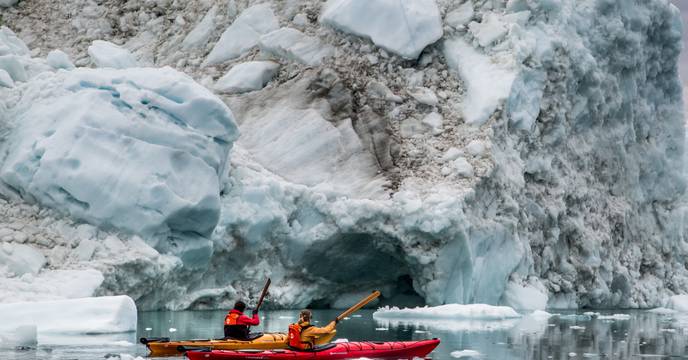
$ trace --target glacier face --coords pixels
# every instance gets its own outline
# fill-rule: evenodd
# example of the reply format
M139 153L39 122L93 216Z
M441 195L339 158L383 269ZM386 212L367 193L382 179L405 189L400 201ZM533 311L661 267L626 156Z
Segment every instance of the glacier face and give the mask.
M680 48L681 24L675 8L660 0L629 6L618 0L547 1L434 1L446 25L439 34L401 57L377 48L402 49L409 46L409 37L386 37L384 42L366 28L344 30L363 37L346 35L317 21L327 22L321 2L304 0L255 4L249 1L185 2L161 1L150 7L134 4L121 16L112 2L92 4L67 27L58 16L51 24L94 40L102 38L122 44L140 59L177 68L209 86L229 68L250 60L280 62L279 73L261 90L222 97L235 114L241 135L231 147L237 132L228 121L205 122L223 111L201 114L189 110L174 118L189 123L184 129L150 106L140 111L155 121L152 136L169 130L179 137L164 146L176 146L213 171L175 170L158 160L154 166L166 168L190 199L212 198L211 204L193 200L186 205L190 213L205 214L186 224L162 216L122 218L74 207L63 197L51 202L40 197L55 184L69 184L74 178L55 176L39 184L17 180L16 164L30 164L35 135L52 126L70 134L90 118L106 131L118 124L103 123L97 112L67 106L70 121L24 119L16 114L42 111L21 102L98 92L82 101L103 101L99 109L113 109L111 89L65 89L62 85L87 73L112 86L113 70L51 71L39 57L33 57L3 28L0 49L13 49L12 60L0 61L0 69L7 69L20 90L3 90L6 120L0 123L7 156L0 167L18 191L2 190L16 202L33 201L69 213L76 221L113 225L79 232L64 240L74 220L31 208L11 215L13 227L0 230L2 242L31 244L45 256L50 265L26 282L26 292L56 271L95 271L104 274L96 294L130 294L141 308L212 308L228 306L236 296L250 297L265 276L273 277L272 307L345 306L339 294L354 295L371 288L381 288L386 304L488 303L540 308L546 300L550 307L647 307L661 305L667 297L688 291L682 219L684 133L676 62ZM261 44L261 35L281 27L301 32L308 43L295 49L314 53L316 41L333 54L307 66L285 45L277 52ZM41 12L50 7L46 0L8 10L7 22L35 47L45 48L51 37L37 35L25 11ZM122 207L134 206L129 195L154 175L133 167L139 180L113 199ZM89 64L84 41L63 44L78 66ZM356 5L360 13L385 3L392 15L409 11L399 2L379 1ZM114 175L90 171L77 190L95 188ZM122 100L140 100L142 86L123 83ZM179 97L185 101L205 93L189 80ZM23 224L39 223L33 237L46 241L25 240ZM9 288L19 280L5 268L0 287ZM88 150L72 152L95 164L103 160ZM70 14L81 1L73 0L56 8ZM53 84L49 92L25 91L44 82ZM421 25L410 38L438 31ZM535 297L537 305L525 303L518 293ZM251 33L242 41L231 41L234 33ZM356 11L330 14L355 19ZM86 201L111 212L112 205ZM143 79L161 70L144 70ZM258 11L268 17L250 21ZM62 140L64 149L76 144ZM104 194L88 191L97 200ZM140 158L129 153L128 163Z

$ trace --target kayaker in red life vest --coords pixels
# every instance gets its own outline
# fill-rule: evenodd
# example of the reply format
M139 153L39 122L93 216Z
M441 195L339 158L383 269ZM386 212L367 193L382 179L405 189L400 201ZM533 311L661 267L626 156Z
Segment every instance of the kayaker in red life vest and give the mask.
M252 317L249 317L243 314L246 307L245 303L241 301L237 301L235 304L233 309L229 311L225 318L224 332L225 338L232 338L242 340L249 340L251 337L249 333L249 326L256 326L260 324L260 321L257 310L252 312Z
M318 327L311 325L312 312L308 310L302 310L299 319L298 323L292 324L289 326L288 337L288 345L292 348L303 350L311 349L315 347L315 342L318 337L332 333L334 331L338 321L334 320L324 327Z

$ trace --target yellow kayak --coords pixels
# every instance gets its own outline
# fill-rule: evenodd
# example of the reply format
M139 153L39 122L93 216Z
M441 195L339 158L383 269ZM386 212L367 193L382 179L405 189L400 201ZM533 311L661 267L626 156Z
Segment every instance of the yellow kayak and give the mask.
M284 333L267 333L252 340L247 341L231 339L215 339L193 340L170 341L169 338L141 338L140 342L146 345L150 352L150 356L167 356L182 355L186 350L202 348L208 348L214 350L233 350L252 349L259 350L282 349L287 348L287 335ZM320 337L316 339L316 345L322 345L330 342L336 334L336 330L331 333Z

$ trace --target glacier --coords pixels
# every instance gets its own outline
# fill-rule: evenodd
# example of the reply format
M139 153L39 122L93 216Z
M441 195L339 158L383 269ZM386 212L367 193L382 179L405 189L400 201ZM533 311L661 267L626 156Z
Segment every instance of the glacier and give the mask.
M683 221L685 188L682 95L677 69L682 27L676 8L661 0L629 4L614 0L512 1L423 1L424 8L398 1L287 1L246 2L192 1L152 9L135 0L122 14L108 3L93 4L70 22L65 21L78 2L69 0L57 6L50 25L84 41L65 43L18 7L6 9L0 34L0 67L11 77L14 87L0 89L0 240L14 249L20 244L33 250L25 262L0 267L0 287L21 298L36 296L52 300L80 296L128 294L140 309L224 308L237 297L254 298L265 276L273 278L269 307L341 307L341 301L378 287L383 293L379 304L404 306L483 303L525 309L558 308L663 307L672 296L688 293L688 272L683 264L687 251ZM206 90L239 64L259 61L280 63L267 86L259 71L245 75L262 83L253 92L216 94ZM89 69L88 45L99 39L121 44L136 57L159 68ZM392 19L419 12L402 34L385 33L364 19L380 8ZM90 280L79 292L42 287L68 270ZM76 67L61 66L46 57L57 43ZM103 153L72 139L78 137L103 145ZM122 188L104 188L111 181L122 182ZM50 8L38 2L35 10Z

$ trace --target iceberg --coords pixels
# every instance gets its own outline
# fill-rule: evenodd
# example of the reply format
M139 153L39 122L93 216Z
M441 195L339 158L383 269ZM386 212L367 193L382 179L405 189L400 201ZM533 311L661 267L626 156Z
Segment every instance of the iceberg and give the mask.
M459 320L463 319L482 320L502 320L522 317L514 309L506 306L495 306L483 304L449 304L431 307L421 307L400 309L396 307L383 307L374 312L373 318L378 319L454 319Z
M341 31L369 38L378 46L407 59L416 60L425 47L440 39L443 33L440 13L435 0L417 0L413 1L379 0L360 1L356 0L329 0L325 5L320 17L321 22ZM384 17L379 16L384 13Z
M136 331L137 316L136 307L133 300L127 296L110 296L63 300L32 302L21 302L5 304L0 304L0 315L3 319L0 330L14 329L26 326L33 326L37 329L38 341L41 344L41 337L58 334L65 335L92 335L126 333Z
M182 43L182 48L186 50L197 48L201 48L205 46L215 28L215 19L217 16L218 7L215 5L209 9L207 13L191 32L185 37Z

